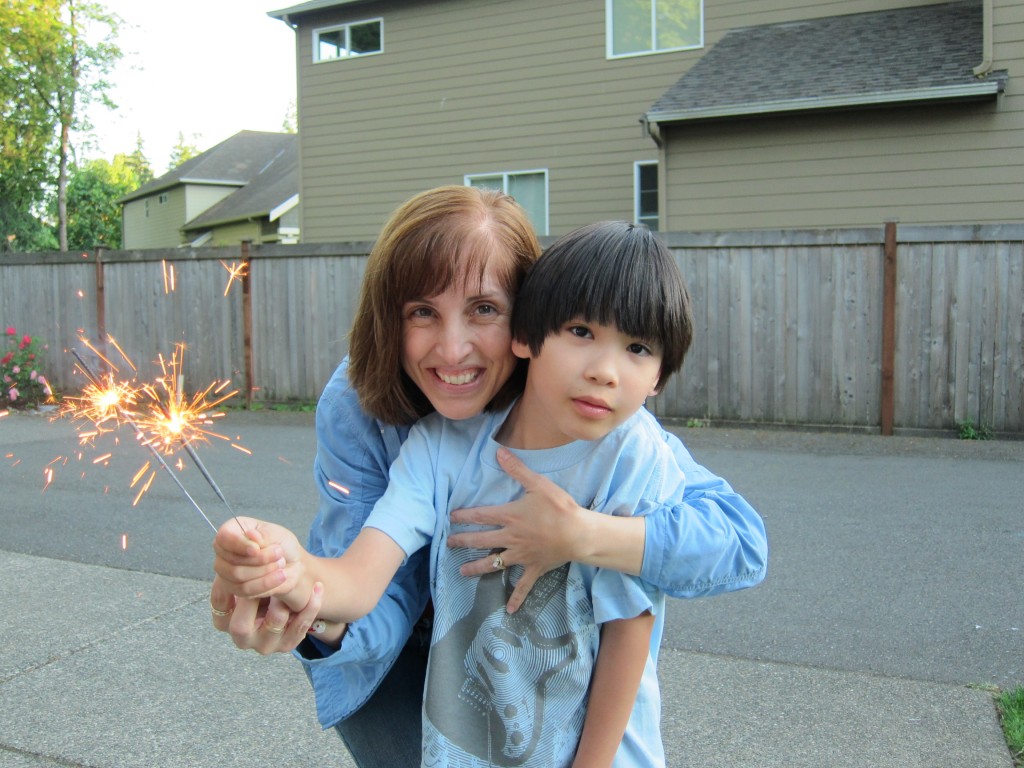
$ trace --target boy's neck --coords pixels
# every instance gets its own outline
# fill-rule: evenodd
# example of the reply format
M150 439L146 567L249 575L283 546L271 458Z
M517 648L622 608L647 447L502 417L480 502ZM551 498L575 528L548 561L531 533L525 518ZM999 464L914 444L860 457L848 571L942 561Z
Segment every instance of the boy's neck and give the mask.
M522 450L536 450L553 448L568 444L574 440L567 436L560 440L553 440L549 429L539 433L530 417L531 413L527 393L524 393L515 403L495 436L496 441L505 447Z

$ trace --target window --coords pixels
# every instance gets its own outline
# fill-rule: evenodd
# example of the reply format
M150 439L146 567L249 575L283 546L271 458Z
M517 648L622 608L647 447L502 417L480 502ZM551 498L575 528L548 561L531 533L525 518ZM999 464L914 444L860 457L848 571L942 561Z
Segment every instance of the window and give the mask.
M658 168L657 162L636 162L634 168L634 217L636 222L646 224L651 231L658 231L659 225Z
M703 9L702 0L606 0L607 54L609 58L631 56L701 47L703 43Z
M512 196L526 212L538 235L543 236L548 235L548 190L546 170L470 175L465 176L465 182L468 186L488 188L500 190Z
M383 50L382 30L383 26L383 19L374 19L313 30L313 62L328 61L379 53Z
M169 199L168 194L162 192L158 197L158 202L162 205L167 203Z

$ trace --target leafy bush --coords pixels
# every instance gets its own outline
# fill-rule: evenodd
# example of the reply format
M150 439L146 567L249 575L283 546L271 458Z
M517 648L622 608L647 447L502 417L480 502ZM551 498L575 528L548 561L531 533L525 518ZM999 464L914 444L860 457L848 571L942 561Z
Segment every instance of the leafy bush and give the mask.
M0 360L0 404L18 408L32 407L52 396L52 390L46 378L41 372L41 352L38 340L26 334L20 337L15 327L7 327L4 337L7 351Z

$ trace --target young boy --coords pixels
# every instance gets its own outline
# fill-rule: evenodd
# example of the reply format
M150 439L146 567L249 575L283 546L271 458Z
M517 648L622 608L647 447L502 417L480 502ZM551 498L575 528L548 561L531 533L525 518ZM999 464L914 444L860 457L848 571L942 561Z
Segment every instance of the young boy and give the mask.
M688 293L670 252L645 228L614 221L584 227L562 238L541 257L526 278L512 313L513 352L530 361L523 395L507 409L456 422L430 415L414 426L392 469L389 486L351 547L339 558L326 561L310 557L277 594L296 610L306 606L314 580L326 584L321 617L352 622L372 609L401 561L429 543L435 619L423 709L423 765L631 765L664 765L659 726L660 706L655 668L662 628L663 596L632 576L573 563L544 575L515 615L503 609L521 568L505 569L500 553L493 553L494 573L473 580L459 575L460 566L481 556L479 551L448 549L449 510L498 503L520 494L522 489L497 465L496 452L503 446L573 495L577 503L609 514L638 515L682 494L679 471L653 417L640 406L680 367L693 335Z

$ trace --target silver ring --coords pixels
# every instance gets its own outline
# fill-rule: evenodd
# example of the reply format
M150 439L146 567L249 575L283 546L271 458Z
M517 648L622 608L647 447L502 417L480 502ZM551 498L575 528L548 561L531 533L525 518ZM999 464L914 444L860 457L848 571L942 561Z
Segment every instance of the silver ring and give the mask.
M506 566L505 565L501 554L497 554L492 562L492 565L495 570L504 570Z

